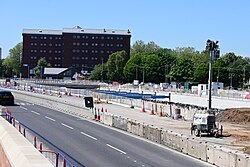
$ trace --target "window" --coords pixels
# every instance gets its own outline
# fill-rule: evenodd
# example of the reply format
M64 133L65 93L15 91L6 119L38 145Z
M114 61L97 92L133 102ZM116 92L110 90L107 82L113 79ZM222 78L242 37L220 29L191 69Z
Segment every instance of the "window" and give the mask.
M102 36L101 39L104 39L104 36Z
M33 46L33 43L30 43L31 46Z
M77 45L75 44L77 43L73 42L73 46Z
M50 40L54 39L52 38L54 37L49 37Z
M102 48L104 45L104 43L101 43Z
M74 39L77 37L74 35L73 38Z
M47 38L45 35L44 39L46 40Z
M35 51L31 50L31 54L32 53Z
M71 51L74 53L77 51L74 49Z
M84 44L86 43L82 43L82 46L86 45Z
M92 35L92 39L95 39L94 35L93 37Z
M52 46L52 43L50 43L49 46Z
M79 37L81 36L77 35L77 39L81 38Z

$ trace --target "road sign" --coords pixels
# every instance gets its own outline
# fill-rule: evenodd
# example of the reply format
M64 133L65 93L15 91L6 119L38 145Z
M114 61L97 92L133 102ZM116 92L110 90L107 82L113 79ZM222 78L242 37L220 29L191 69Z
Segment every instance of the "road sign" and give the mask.
M93 102L93 97L84 97L85 101L85 107L92 108L94 107Z

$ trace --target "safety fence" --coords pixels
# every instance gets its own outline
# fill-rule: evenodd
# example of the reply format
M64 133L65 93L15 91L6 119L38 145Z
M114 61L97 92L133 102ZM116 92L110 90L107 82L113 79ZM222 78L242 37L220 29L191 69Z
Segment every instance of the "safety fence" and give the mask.
M60 152L57 152L53 150L48 149L49 145L53 145L52 146L54 145L33 130L23 124L17 120L11 115L11 111L7 109L3 111L2 112L0 116L4 117L7 121L11 124L28 140L32 143L33 143L33 146L39 150L55 167L75 167L66 157L65 155ZM46 142L46 144L44 146L42 141ZM39 148L38 146L37 142L38 144L39 142ZM38 136L39 138L36 137Z

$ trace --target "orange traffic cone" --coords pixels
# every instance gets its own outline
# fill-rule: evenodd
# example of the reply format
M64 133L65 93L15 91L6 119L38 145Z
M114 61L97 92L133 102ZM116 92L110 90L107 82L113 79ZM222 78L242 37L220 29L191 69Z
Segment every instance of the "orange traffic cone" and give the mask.
M144 100L142 103L142 112L145 112Z

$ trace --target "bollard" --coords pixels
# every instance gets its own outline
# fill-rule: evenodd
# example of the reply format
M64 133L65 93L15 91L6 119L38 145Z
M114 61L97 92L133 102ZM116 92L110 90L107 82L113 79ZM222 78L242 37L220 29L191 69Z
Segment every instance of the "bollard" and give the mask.
M107 109L105 109L105 112L107 112Z
M63 167L66 167L66 158L64 156L63 161Z
M106 99L106 104L108 104L108 99Z
M15 118L13 116L13 123L12 121L14 128L15 126Z
M97 115L96 114L97 112L95 107L94 112L94 118L96 121Z
M152 105L150 115L154 115L154 107L152 103Z
M23 136L26 137L26 129L24 127L23 132Z
M36 136L34 136L34 147L37 148L37 143Z
M103 111L103 106L101 109L102 114L104 110Z
M222 137L223 130L223 126L221 124L221 135Z
M43 149L42 142L40 142L40 146L39 149L40 147L39 151L42 152L42 147Z
M100 112L99 107L97 111L96 121L99 121L100 119Z
M21 124L19 122L19 131L21 134Z
M56 167L58 167L59 163L59 153L57 153L56 156Z

